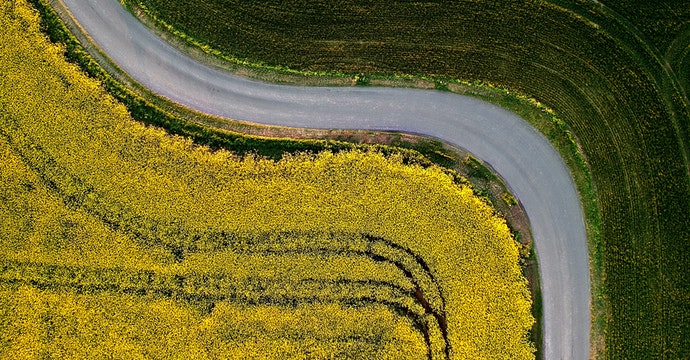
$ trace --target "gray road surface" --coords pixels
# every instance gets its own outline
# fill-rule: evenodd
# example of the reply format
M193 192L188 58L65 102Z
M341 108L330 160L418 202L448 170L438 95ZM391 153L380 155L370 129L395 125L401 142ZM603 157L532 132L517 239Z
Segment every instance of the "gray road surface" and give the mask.
M501 175L524 206L529 216L541 270L544 321L543 326L545 359L587 359L589 354L590 314L590 290L587 243L582 212L574 184L568 170L559 155L545 138L522 119L504 109L476 99L438 91L411 89L367 87L301 87L268 84L236 77L195 62L164 42L141 24L115 0L62 0L74 18L105 53L136 80L153 91L183 105L214 115L266 124L315 128L394 130L429 135L465 149L490 165Z

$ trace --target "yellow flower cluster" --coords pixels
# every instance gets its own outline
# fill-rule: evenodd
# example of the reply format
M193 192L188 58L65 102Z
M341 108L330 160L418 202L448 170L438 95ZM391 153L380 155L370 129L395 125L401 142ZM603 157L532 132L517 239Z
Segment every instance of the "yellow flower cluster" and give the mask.
M47 354L57 357L146 357L241 358L316 357L426 358L429 353L435 357L528 359L534 356L526 335L533 322L526 283L518 266L518 249L506 226L486 204L440 169L404 165L399 157L362 152L288 156L277 162L254 157L238 158L226 151L212 151L136 122L95 82L64 61L60 47L51 44L39 33L39 20L23 0L2 7L0 43L0 259L1 269L0 357L22 358Z

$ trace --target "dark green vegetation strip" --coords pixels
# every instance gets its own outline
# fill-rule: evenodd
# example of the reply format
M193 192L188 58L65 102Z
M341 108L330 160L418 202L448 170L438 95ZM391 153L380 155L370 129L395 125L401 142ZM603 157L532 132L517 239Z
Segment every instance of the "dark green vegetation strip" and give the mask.
M690 358L690 273L690 221L690 183L687 158L690 135L686 87L690 76L690 6L683 1L604 0L600 1L422 1L408 2L339 0L335 1L225 1L139 0L153 17L171 24L176 30L237 60L268 69L291 69L304 72L340 74L366 74L370 77L417 76L468 80L494 84L531 96L555 111L565 123L559 124L577 135L591 173L591 184L582 159L569 160L587 212L594 279L595 331L604 332L607 358ZM567 146L556 144L563 154Z

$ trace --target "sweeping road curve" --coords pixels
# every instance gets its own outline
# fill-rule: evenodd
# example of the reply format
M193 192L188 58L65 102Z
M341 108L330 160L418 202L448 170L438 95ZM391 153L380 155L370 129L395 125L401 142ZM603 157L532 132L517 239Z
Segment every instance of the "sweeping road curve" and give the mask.
M545 359L585 359L589 358L590 292L588 252L583 216L577 192L567 167L547 139L522 119L510 112L486 102L445 92L415 89L367 87L303 87L268 84L237 77L196 62L163 41L139 22L115 0L61 0L74 19L109 58L137 81L151 90L173 101L208 114L265 124L313 128L390 130L421 134L440 139L469 151L492 166L506 182L523 205L530 220L540 268L543 303L543 354Z

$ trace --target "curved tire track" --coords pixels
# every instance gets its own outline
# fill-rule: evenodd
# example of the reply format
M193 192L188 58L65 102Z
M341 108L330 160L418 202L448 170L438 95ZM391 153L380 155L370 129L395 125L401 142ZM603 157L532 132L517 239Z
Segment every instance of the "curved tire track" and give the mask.
M416 133L440 139L467 150L490 165L501 175L524 206L530 220L540 266L543 302L544 357L548 359L587 359L589 355L590 307L589 264L584 222L577 192L567 168L548 140L523 120L508 111L476 99L441 92L413 89L353 87L347 88L315 88L266 84L236 77L193 61L161 40L142 25L115 0L61 0L76 21L99 47L121 68L144 86L175 102L213 115L274 125L315 128L387 130Z
M376 262L385 262L393 265L408 278L415 289L409 290L391 283L367 280L359 281L349 280L342 283L358 283L386 287L400 293L406 293L417 301L425 313L433 316L442 334L445 358L450 359L450 345L447 334L447 323L445 313L445 301L440 286L424 259L411 250L392 241L372 235L361 234L368 243L365 250L345 250L322 248L305 251L309 253L348 254L368 257ZM88 188L81 180L73 176L63 168L59 167L54 159L35 146L30 149L31 155L26 154L15 139L4 130L0 128L0 137L5 138L13 151L41 180L50 191L63 200L67 206L78 208L100 220L114 232L130 234L133 238L143 240L146 244L161 247L175 255L176 261L181 262L187 253L196 253L184 247L172 246L158 238L152 238L146 235L149 231L130 227L112 219L107 219L106 215L86 205L82 201L85 195L69 195L50 177L49 173L57 173L69 179L69 183L82 190ZM375 251L375 243L402 253L402 257L408 257L421 271L421 276L426 277L431 289L420 285L420 280L413 274L413 270L407 268L401 259L391 259ZM414 312L399 303L396 309L404 313L413 320L418 328L423 334L429 350L430 359L432 350L428 323L418 316L413 318ZM437 308L429 302L430 298L424 294L428 291L440 298L440 305L432 299ZM40 143L27 138L25 134L18 133L17 136L24 138L24 142L32 145ZM0 265L0 282L7 280L2 275L8 264ZM282 255L294 251L280 251L279 247L269 253ZM240 251L244 253L267 253L266 249L256 251ZM49 282L41 284L29 282L33 285L50 286ZM40 165L36 163L36 159L44 160ZM318 279L304 279L308 281L313 281L318 283ZM153 272L148 271L148 277L152 276ZM92 284L91 288L95 289L99 287ZM294 252L305 254L304 250ZM69 268L56 265L55 268ZM123 289L128 293L133 289ZM381 302L372 297L373 302ZM107 284L105 288L114 288ZM83 288L73 284L75 288ZM226 244L223 248L231 247ZM65 281L58 281L64 285Z
M90 267L55 265L9 260L0 265L0 284L15 286L29 285L41 290L68 291L78 294L92 294L106 292L143 296L155 294L166 298L196 302L209 301L211 310L219 300L244 304L257 305L261 304L293 307L305 303L331 303L356 305L377 304L387 307L390 311L411 321L415 329L424 337L428 351L426 356L432 360L432 346L429 334L429 325L420 313L403 302L401 298L411 295L406 290L388 282L347 280L324 281L323 279L305 279L297 283L290 292L257 296L245 295L241 287L234 286L212 289L207 288L207 281L214 279L216 285L224 276L206 276L198 274L177 275L169 274L159 274L151 270L131 270L119 268L94 268ZM255 289L254 292L263 293L265 289L284 289L285 285L279 280L255 279L248 282L263 289ZM332 296L326 299L319 296L305 295L316 284L320 290L329 289ZM348 291L338 291L345 287L357 288L365 293L352 297L347 296ZM382 298L375 293L381 287L386 288L393 298ZM92 282L96 279L109 279L104 282Z

